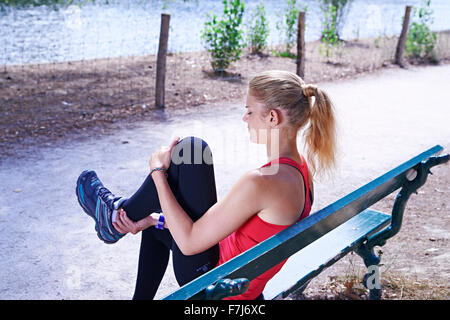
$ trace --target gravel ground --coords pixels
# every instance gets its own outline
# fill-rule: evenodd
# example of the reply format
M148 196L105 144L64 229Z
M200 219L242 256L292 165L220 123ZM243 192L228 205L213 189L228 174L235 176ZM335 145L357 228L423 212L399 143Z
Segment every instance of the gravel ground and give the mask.
M220 102L157 114L151 119L129 125L105 134L97 130L80 135L73 135L70 140L52 141L42 146L23 146L1 161L0 179L7 182L0 185L0 299L128 299L132 297L136 276L140 236L128 235L113 246L104 244L96 237L92 220L86 216L78 206L74 191L76 179L81 171L88 168L96 170L103 181L115 193L129 197L147 175L148 158L154 150L168 143L173 136L197 135L203 138L210 144L214 157L218 195L221 199L243 172L265 163L264 150L249 144L246 127L241 120L244 111L242 102L238 104ZM407 69L388 69L354 79L319 83L332 97L336 106L339 122L339 164L333 180L315 181L316 197L313 212L359 187L435 144L441 144L447 153L450 148L449 101L450 65L426 67L411 67ZM450 256L449 245L450 223L448 206L450 171L447 165L435 169L424 188L410 200L406 209L404 225L400 233L383 248L383 262L393 271L390 283L405 283L402 279L415 279L427 291L440 289L440 297L448 298L450 274ZM336 298L336 277L347 275L359 257L350 256L338 263L312 282L304 296L295 298ZM178 287L169 267L156 298L161 298ZM393 288L385 298L407 298L403 290ZM376 209L389 211L393 196L375 205ZM419 297L413 294L409 298Z

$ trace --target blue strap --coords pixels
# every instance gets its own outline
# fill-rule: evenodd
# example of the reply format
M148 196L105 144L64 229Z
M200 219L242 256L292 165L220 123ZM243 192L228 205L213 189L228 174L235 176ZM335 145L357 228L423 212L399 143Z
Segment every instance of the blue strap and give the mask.
M158 222L156 226L155 224L155 228L162 230L164 230L164 221L165 221L164 217L162 213L160 213L158 220Z

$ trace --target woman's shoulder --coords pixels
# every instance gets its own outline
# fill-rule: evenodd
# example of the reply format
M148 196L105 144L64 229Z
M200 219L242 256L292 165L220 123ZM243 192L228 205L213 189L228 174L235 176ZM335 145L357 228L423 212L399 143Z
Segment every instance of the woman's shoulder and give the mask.
M246 179L256 186L259 197L265 199L264 203L273 203L274 199L279 199L281 195L295 194L301 191L303 187L303 181L299 181L298 176L294 171L298 170L289 166L279 166L276 170L272 167L264 167L251 170L246 173Z
M254 192L253 196L256 198L261 197L265 197L265 194L268 193L273 186L275 181L274 176L264 168L258 168L249 170L242 175L239 180L237 184L249 186Z
M252 186L254 190L263 191L264 187L267 182L265 178L264 174L262 174L260 170L256 169L252 169L247 171L242 175L241 175L237 183L237 185L241 185Z
M258 171L254 175L259 175L261 182L268 182L273 183L278 182L282 183L287 182L294 181L296 176L294 173L299 170L291 166L283 165L273 165L271 166L263 167L254 170Z
M263 185L272 183L278 179L280 178L280 173L278 169L274 171L273 167L260 167L262 168L257 168L247 171L244 175L244 179L252 181L257 184L259 185Z
M241 178L241 182L249 183L256 187L261 195L268 193L273 194L283 193L287 190L302 189L304 185L298 185L304 181L299 181L298 176L292 172L298 170L289 166L278 166L275 170L274 165L270 167L263 167L250 170L245 173Z

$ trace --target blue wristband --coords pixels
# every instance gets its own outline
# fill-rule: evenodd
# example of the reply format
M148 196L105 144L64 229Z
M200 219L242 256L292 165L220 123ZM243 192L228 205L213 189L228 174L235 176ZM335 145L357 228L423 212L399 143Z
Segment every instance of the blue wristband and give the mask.
M164 221L165 221L164 217L162 213L160 213L157 224L156 223L155 228L162 230L164 230Z

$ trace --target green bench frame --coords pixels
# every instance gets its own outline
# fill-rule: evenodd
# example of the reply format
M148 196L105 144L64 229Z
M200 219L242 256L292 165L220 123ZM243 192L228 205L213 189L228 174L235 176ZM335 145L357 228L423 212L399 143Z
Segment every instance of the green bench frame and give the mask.
M371 299L380 299L382 294L378 269L381 258L374 253L374 246L383 246L387 240L397 234L401 227L405 206L411 194L417 191L425 183L431 167L449 161L449 155L433 156L444 149L440 146L436 145L338 200L290 227L282 231L187 284L165 297L164 300L183 300L187 299L198 300L216 300L243 293L248 287L250 281L285 259L290 257L279 273L268 282L264 291L264 299L283 298L294 291L301 292L314 277L352 251L360 255L369 271L362 281L369 290ZM372 210L368 207L401 188L395 199L391 215Z

